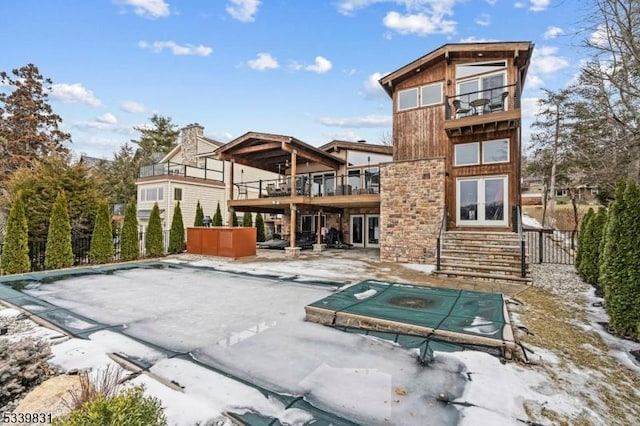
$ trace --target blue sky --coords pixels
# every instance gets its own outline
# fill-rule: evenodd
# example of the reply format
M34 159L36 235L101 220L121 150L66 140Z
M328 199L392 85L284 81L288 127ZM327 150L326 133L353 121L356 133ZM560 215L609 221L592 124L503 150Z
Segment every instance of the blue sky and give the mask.
M585 14L586 1L570 0L160 0L7 0L0 2L0 37L4 41L0 62L0 70L9 71L31 62L55 83L50 99L55 111L63 117L63 128L72 134L72 150L107 158L123 144L139 135L132 128L147 123L153 112L168 116L180 127L197 121L205 127L205 135L225 142L250 130L291 135L316 146L334 139L378 141L391 127L391 103L375 80L446 43L469 41L533 41L536 47L523 98L523 116L532 117L541 88L558 89L574 77L585 54L579 47Z

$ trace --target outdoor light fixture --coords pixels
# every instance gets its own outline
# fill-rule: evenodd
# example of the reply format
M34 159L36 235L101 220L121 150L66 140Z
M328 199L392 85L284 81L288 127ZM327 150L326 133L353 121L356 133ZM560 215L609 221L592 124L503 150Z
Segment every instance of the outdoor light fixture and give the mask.
M207 227L210 227L212 223L212 221L211 217L207 215L208 216L204 216L203 221L203 225Z

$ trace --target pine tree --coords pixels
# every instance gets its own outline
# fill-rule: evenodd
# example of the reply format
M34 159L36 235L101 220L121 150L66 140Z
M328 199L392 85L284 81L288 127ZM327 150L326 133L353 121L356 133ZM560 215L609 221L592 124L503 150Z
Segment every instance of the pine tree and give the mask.
M204 225L203 221L204 217L204 213L200 203L198 199L196 208L194 226L199 227L197 226L202 226Z
M93 263L101 264L113 262L113 257L114 253L112 239L112 230L111 219L109 211L109 207L108 202L104 201L99 204L97 211L94 228L91 240L91 244L89 256Z
M0 267L1 272L5 274L25 273L30 271L30 266L28 242L28 225L25 213L24 204L22 198L22 193L18 192L9 214L7 221L7 225Z
M221 226L223 225L223 221L220 207L220 203L218 201L216 210L212 220L212 226Z
M126 261L134 260L138 258L140 253L138 238L138 226L136 204L135 200L131 199L127 204L121 234L120 259Z
M248 212L245 212L243 216L243 227L252 227L253 225L253 223L252 214Z
M238 227L239 225L239 221L237 215L237 214L234 210L232 217L232 227Z
M255 226L257 230L257 240L258 242L262 242L266 240L265 231L264 221L262 216L260 212L256 214L255 222Z
M627 235L629 239L628 245L629 249L627 253L627 291L630 311L628 313L627 322L630 335L636 339L640 338L640 310L640 234L637 230L640 222L640 187L631 179L625 193L627 208L625 221L628 225Z
M185 245L185 238L184 225L180 206L180 202L178 202L175 207L173 215L172 223L170 232L169 251L171 253L180 253L184 251Z
M578 238L578 245L576 254L575 265L578 272L580 276L584 279L584 274L582 270L582 266L581 262L585 248L585 244L586 236L589 222L593 217L595 213L593 209L589 208L588 212L583 217Z
M48 234L45 252L45 267L47 270L64 268L72 266L74 262L74 256L72 247L71 232L68 210L68 202L65 194L62 190L58 195L52 207L48 230Z
M147 257L157 257L163 255L163 234L161 221L159 207L157 203L154 203L150 216L145 239L145 253Z
M605 239L602 263L601 262L599 280L605 292L605 308L610 317L610 325L617 333L624 334L629 332L625 319L624 307L636 301L625 300L628 296L626 290L627 271L626 252L628 243L625 216L626 204L625 200L626 182L622 180L617 183L614 201L610 207L605 234Z
M600 247L606 221L606 209L601 207L596 214L590 218L585 234L584 247L584 251L582 256L580 268L584 280L588 283L595 286L598 290L603 291L599 286L599 269Z
M176 146L179 132L176 128L177 126L172 123L170 117L165 117L155 113L150 119L152 125L149 127L134 127L135 130L141 133L140 140L132 140L131 142L139 146L134 155L138 165L143 166L153 163L153 158L155 154L166 154Z

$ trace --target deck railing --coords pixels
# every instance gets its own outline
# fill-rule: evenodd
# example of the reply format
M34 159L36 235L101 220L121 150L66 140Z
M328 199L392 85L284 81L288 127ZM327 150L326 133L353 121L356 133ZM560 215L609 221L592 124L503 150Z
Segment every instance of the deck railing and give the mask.
M151 165L143 166L139 169L138 178L161 176L176 176L187 177L206 180L223 181L224 179L224 166L222 162L219 169L200 168L181 164L167 162L169 163L160 163Z
M299 196L318 197L326 197L352 195L380 194L379 173L365 173L333 176L321 175L314 176L310 174L296 176L295 195L293 192L290 177L283 177L279 179L263 180L235 183L236 193L239 199L246 199Z
M446 110L445 118L448 120L481 115L485 115L504 111L516 108L520 108L520 94L519 85L514 84L504 86L459 94L452 97L447 97L445 102ZM513 104L509 103L512 99Z
M442 244L444 239L444 235L447 231L448 211L446 206L444 206L442 222L440 228L436 242L436 270L439 271L441 270L441 258Z

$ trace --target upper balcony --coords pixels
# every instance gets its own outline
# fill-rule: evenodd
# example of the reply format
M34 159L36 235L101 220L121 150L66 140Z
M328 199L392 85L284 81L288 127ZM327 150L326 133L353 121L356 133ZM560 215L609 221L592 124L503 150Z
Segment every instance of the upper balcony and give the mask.
M221 162L215 164L221 164L220 169L201 168L197 167L189 166L182 164L167 162L140 167L138 174L138 179L167 176L166 177L171 179L176 178L180 179L181 178L201 180L223 182L224 180L224 164Z
M449 136L457 136L482 132L514 129L519 126L521 117L520 104L520 89L518 84L489 88L477 91L463 93L452 97L447 97L445 103L446 110L444 128Z

